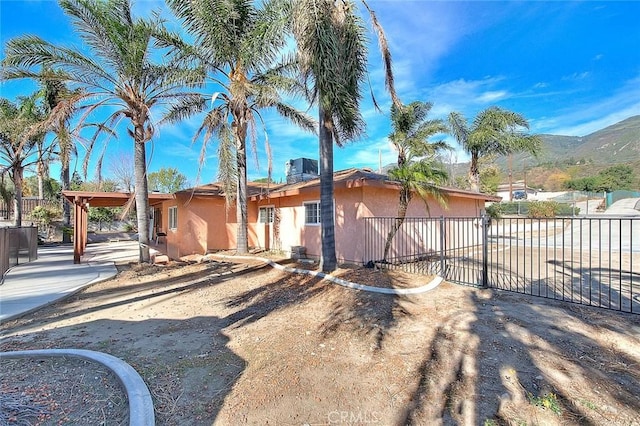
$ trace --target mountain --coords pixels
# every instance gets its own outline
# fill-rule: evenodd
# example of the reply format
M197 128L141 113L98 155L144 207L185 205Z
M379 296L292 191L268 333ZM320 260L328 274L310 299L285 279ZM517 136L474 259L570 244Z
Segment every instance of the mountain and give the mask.
M595 164L610 164L625 163L640 160L640 116L635 116L593 133L585 137L583 142L575 151L574 156L593 159Z
M581 137L542 134L543 144L543 149L537 158L527 154L514 155L511 161L514 170L519 170L523 168L544 164L566 165L577 164L591 164L603 166L608 166L616 164L626 164L640 161L640 116L634 116L585 136ZM500 158L495 162L505 171L508 167L508 158Z

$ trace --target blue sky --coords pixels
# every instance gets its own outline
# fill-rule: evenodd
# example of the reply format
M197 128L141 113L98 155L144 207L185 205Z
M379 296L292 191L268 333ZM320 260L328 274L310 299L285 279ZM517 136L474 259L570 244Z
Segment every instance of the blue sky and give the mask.
M470 120L482 109L495 105L523 114L529 121L532 132L582 136L640 113L640 2L498 1L398 1L370 0L371 5L385 29L393 55L397 88L402 102L427 101L434 103L430 118L444 118L450 111L460 111ZM373 91L384 113L374 110L366 88L362 111L367 123L367 134L360 140L334 150L335 170L353 167L377 168L381 157L383 165L395 162L395 154L387 140L390 129L388 109L391 102L384 90L383 73L375 37L371 34L370 57L370 78ZM54 1L0 1L0 33L3 46L8 39L24 34L36 34L54 43L79 45L65 16ZM193 119L180 125L160 128L151 150L149 172L164 167L177 167L194 184L214 181L216 177L215 145L211 147L198 182L196 178L200 145L191 143L198 119ZM284 164L289 159L303 157L318 159L317 137L303 132L274 115L267 114L267 130L273 154L273 172L276 179L284 178ZM121 124L121 137L110 142L104 170L109 175L109 163L122 152L132 152L131 144ZM0 96L12 99L34 89L25 81L0 84ZM267 164L263 139L258 139L259 170L253 160L249 161L249 179L266 176ZM162 6L158 1L139 1L133 10L139 15ZM452 161L466 161L466 155L459 150L450 157Z

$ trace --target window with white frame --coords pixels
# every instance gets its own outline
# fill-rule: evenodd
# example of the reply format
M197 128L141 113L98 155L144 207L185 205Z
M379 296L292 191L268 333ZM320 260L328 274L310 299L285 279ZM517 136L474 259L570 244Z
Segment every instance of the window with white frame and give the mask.
M274 221L274 207L269 206L271 207L260 207L259 210L259 215L258 222L261 223L273 223Z
M304 203L305 211L305 224L320 224L320 220L321 216L320 211L320 201L316 202L312 202Z
M177 229L177 223L178 225L177 218L177 206L172 206L174 207L169 207L168 212L168 227L173 230Z

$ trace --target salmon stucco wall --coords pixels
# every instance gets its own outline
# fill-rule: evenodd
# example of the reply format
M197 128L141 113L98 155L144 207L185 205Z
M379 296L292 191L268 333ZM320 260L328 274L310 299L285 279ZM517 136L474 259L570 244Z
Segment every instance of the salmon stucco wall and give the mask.
M177 193L177 198L163 203L162 224L167 233L167 245L168 255L173 258L194 254L204 254L210 251L236 248L236 236L237 228L235 207L227 208L222 197L192 197ZM290 252L293 246L304 246L308 257L319 259L321 253L321 229L319 224L305 224L305 202L319 202L319 187L309 187L298 193L285 196L267 197L248 201L248 235L250 247ZM359 185L351 187L338 186L334 189L335 209L336 253L339 262L361 263L364 259L365 243L365 225L362 219L366 217L396 217L398 204L398 191L392 187ZM429 203L431 217L477 217L484 209L484 202L480 199L460 197L454 194L448 200L448 208L444 208L432 199ZM416 196L409 205L407 217L428 217L423 200ZM259 223L259 208L272 207L274 211L274 222L270 224ZM178 227L174 230L168 229L168 209L172 206L178 206Z
M262 199L256 205L256 215L260 207L274 207L274 223L270 225L255 223L257 239L260 247L277 249L289 253L294 246L305 246L308 257L320 257L320 226L315 224L305 224L305 202L319 202L319 192L315 187L303 194L293 195L285 197ZM270 243L270 247L265 247L267 239Z
M441 206L435 199L429 198L428 202L429 208L428 214L424 202L419 196L414 196L411 201L407 213L407 217L431 217L436 218L441 216L450 217L478 217L484 210L484 201L473 198L465 198L458 196L454 193L446 197L446 207ZM364 200L370 217L396 217L399 201L399 195L396 190L389 188L364 187Z
M205 198L193 198L179 194L174 202L164 202L163 207L163 224L167 234L167 254L174 259L193 254L204 254L209 250L216 248L228 248L231 234L235 237L235 228L232 234L227 220L228 212L223 199L211 197ZM168 229L169 207L177 206L177 229Z

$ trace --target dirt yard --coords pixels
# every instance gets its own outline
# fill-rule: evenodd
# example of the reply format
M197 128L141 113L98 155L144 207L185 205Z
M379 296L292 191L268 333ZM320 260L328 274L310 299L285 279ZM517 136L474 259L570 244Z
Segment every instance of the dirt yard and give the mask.
M134 265L112 280L92 286L72 298L0 327L0 351L52 348L78 348L102 351L124 359L140 373L152 393L158 425L319 425L336 424L423 425L452 424L479 425L518 424L640 425L640 316L490 290L482 290L446 283L420 296L399 297L352 290L313 277L283 272L267 267L215 262L140 269ZM424 277L345 268L337 272L342 278L369 285L405 287L424 284ZM30 382L17 366L2 372L3 389L12 386L11 380ZM71 387L73 381L53 374L50 386ZM115 418L103 424L128 424L126 418ZM56 420L55 413L43 418ZM65 406L64 400L51 406Z

